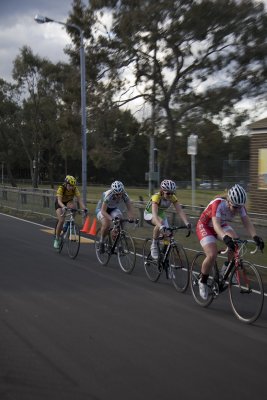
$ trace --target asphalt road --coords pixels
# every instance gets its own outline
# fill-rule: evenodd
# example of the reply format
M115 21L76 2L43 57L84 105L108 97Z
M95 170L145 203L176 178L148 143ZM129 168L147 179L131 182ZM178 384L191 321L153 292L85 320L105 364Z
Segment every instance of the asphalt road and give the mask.
M201 400L233 398L238 399L258 399L266 397L267 337L267 300L261 318L253 325L241 324L232 313L226 293L207 309L203 309L194 303L189 290L184 294L178 294L164 276L156 285L147 280L140 259L131 275L126 275L120 270L115 256L106 268L97 263L92 243L83 243L76 261L69 259L66 252L58 254L52 249L52 235L41 226L16 219L0 214L1 234L0 291L0 400L151 400L194 399Z

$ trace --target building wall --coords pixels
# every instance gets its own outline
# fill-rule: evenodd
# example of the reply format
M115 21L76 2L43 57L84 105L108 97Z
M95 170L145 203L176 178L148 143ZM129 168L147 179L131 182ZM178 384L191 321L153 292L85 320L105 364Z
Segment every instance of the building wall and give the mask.
M259 177L259 149L267 149L267 132L255 133L255 131L251 134L250 147L250 185L249 189L250 207L250 212L267 213L267 189L259 189L259 185L262 178Z

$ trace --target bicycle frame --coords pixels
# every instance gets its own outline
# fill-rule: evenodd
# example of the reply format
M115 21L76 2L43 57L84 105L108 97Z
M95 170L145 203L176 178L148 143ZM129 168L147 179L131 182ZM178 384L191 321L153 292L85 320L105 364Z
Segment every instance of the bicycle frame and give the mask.
M99 242L99 238L97 234L95 244L95 249L97 258L101 265L107 265L112 254L116 254L118 258L119 265L123 272L127 273L131 273L135 266L136 256L136 252L134 242L132 238L128 232L123 228L123 223L126 222L138 224L139 220L138 219L134 220L115 218L113 221L113 226L109 228L107 237L104 241L104 251L100 252ZM116 236L113 237L112 232L114 230L116 230Z
M161 236L160 237L158 243L158 251L159 257L156 259L151 256L151 248L152 240L148 239L144 242L143 251L143 261L146 274L149 280L153 282L157 282L163 270L166 272L166 278L171 280L175 288L179 292L183 292L187 289L189 281L189 266L187 256L183 246L177 243L174 237L174 232L180 229L188 229L184 226L179 227L172 227L166 228L166 234ZM163 246L160 245L160 240L163 240ZM192 233L189 230L187 237Z
M81 212L82 211L77 209L71 208L67 208L65 212L61 215L64 216L65 214L65 219L63 227L67 223L67 227L66 231L62 230L60 238L61 238L59 250L59 254L62 250L65 242L67 243L67 247L69 256L70 258L75 259L77 256L79 251L80 245L80 230L78 226L75 222L75 215L77 212Z

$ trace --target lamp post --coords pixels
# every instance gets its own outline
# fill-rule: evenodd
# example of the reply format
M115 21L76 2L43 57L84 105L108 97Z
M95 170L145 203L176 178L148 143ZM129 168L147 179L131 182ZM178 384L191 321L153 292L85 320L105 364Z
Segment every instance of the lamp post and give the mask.
M78 25L70 23L66 23L54 20L44 16L36 15L34 19L38 23L42 24L43 23L53 22L71 28L78 30L80 37L80 66L81 88L81 124L82 146L82 198L86 207L86 203L87 195L86 197L87 189L87 144L86 111L86 90L85 67L84 39L84 34L82 29Z

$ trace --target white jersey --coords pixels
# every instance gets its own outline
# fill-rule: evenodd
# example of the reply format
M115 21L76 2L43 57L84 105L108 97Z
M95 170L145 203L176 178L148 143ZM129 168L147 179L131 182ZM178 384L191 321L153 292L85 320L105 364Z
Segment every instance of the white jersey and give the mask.
M120 205L127 204L131 200L126 192L123 192L122 196L118 197L116 195L112 189L110 189L105 192L104 191L101 198L98 202L96 208L96 215L101 210L103 202L107 204L107 212L109 213L120 206Z

